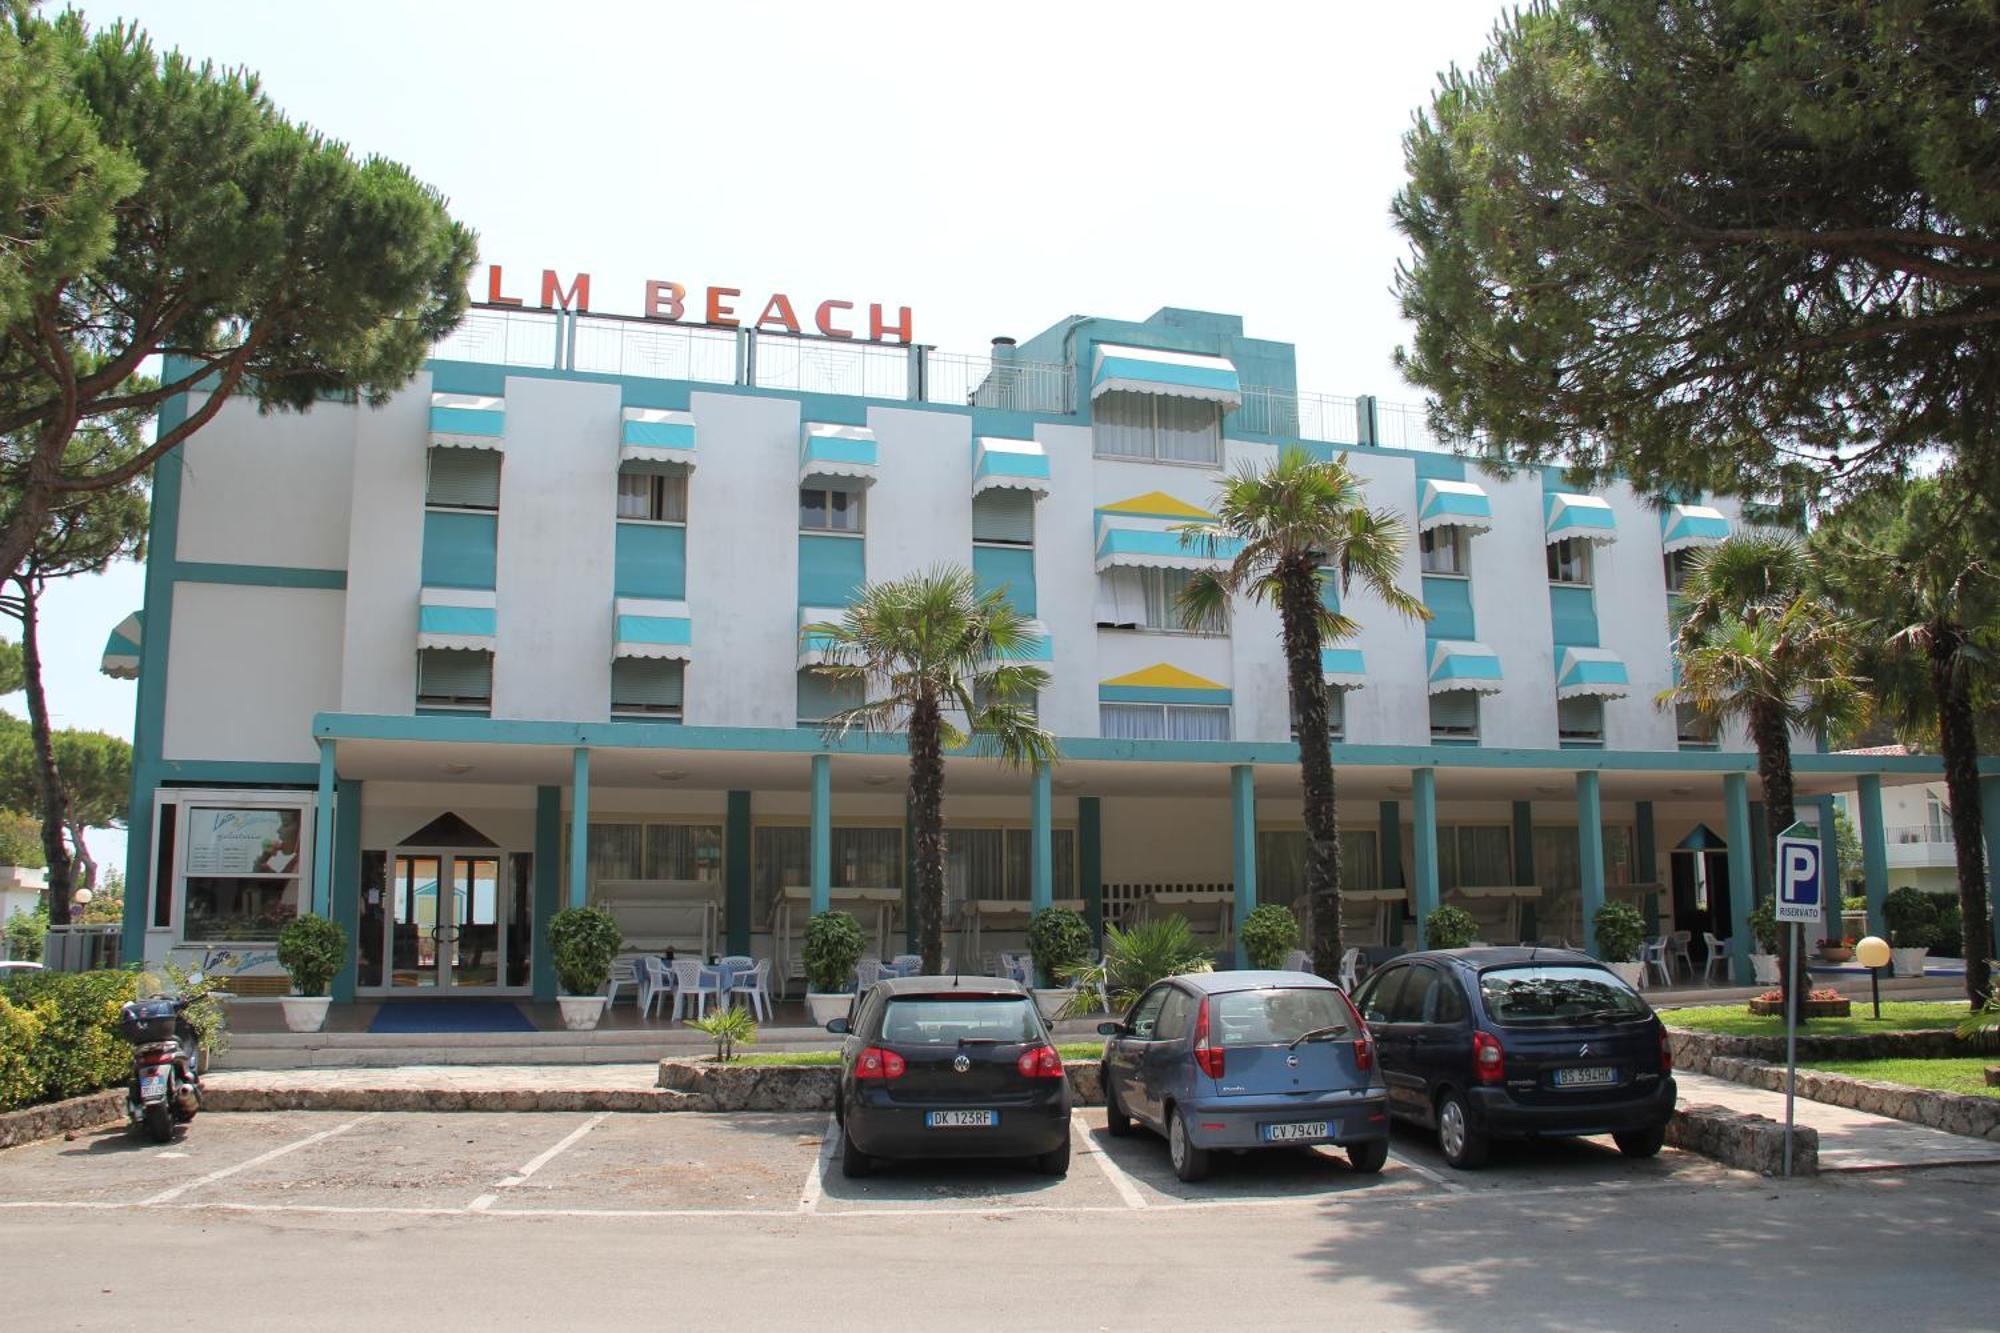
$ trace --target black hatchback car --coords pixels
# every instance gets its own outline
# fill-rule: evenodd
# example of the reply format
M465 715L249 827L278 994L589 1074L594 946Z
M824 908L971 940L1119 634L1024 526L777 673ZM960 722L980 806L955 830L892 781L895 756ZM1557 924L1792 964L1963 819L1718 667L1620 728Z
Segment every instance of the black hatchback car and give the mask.
M848 1019L832 1020L827 1029L846 1036L835 1110L841 1129L843 1175L866 1175L878 1158L1027 1157L1046 1174L1063 1176L1070 1163L1071 1095L1063 1064L1031 996L1021 984L1005 978L946 976L884 980L859 997Z
M1393 1116L1437 1130L1443 1154L1453 1167L1471 1168L1484 1162L1491 1139L1611 1134L1625 1156L1646 1157L1658 1153L1677 1098L1664 1026L1644 1000L1608 969L1580 952L1531 948L1476 948L1402 955L1380 969L1356 989L1355 1001L1374 1037Z

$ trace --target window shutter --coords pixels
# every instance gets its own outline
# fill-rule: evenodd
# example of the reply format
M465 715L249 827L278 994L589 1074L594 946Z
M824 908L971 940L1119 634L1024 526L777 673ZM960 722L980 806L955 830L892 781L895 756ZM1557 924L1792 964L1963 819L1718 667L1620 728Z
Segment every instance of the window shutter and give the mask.
M1601 737L1603 730L1603 701L1599 697L1587 696L1558 700L1558 730L1561 735L1574 739L1589 737Z
M492 653L446 649L424 649L420 651L418 693L420 698L483 703L491 699Z
M975 497L973 503L973 540L1026 544L1033 543L1034 496L1031 492L1009 488L988 490Z
M613 661L611 677L611 700L613 708L640 708L651 709L680 708L683 702L684 664L678 661L634 658L620 658Z
M480 449L432 448L429 452L429 478L426 499L430 504L493 509L498 507L502 455L498 452Z
M1462 730L1468 732L1476 732L1478 720L1477 697L1473 691L1455 690L1430 696L1431 727L1434 731L1447 730Z
M801 724L816 723L863 701L857 682L836 681L810 669L798 672L797 717Z

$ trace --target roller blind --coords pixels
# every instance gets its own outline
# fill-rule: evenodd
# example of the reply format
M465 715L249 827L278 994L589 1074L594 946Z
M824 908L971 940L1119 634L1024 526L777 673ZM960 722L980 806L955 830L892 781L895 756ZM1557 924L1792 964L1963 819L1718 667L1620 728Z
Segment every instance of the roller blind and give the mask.
M495 509L498 505L502 456L499 452L481 449L431 448L429 452L429 467L426 503L457 507Z
M678 709L683 703L684 664L678 661L655 659L619 658L613 662L611 677L611 701L613 709L636 709L653 710Z
M973 540L1031 545L1033 541L1034 498L1031 492L1010 488L987 490L973 499Z
M419 654L418 692L420 700L456 703L487 703L491 695L492 653L444 649L422 649Z

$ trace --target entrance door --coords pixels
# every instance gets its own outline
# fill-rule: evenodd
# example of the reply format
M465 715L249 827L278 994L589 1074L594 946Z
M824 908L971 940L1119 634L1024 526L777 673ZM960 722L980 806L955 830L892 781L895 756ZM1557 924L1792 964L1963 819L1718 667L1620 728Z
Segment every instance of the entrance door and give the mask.
M393 911L385 915L391 988L406 990L491 989L505 985L506 923L500 904L500 862L497 856L444 853L399 853L394 857L388 889L393 899Z

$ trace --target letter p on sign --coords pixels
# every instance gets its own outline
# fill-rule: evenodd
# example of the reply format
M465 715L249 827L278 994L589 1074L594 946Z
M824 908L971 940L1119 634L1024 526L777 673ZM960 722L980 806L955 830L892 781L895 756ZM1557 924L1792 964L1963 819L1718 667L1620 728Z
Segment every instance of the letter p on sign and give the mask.
M1822 914L1821 851L1817 829L1795 824L1777 839L1777 893L1774 916L1779 921L1811 922L1819 920Z

